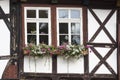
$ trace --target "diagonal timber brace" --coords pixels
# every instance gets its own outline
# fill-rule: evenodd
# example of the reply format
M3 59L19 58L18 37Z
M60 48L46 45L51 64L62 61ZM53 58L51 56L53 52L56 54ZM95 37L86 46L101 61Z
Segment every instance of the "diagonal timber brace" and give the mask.
M6 15L0 5L0 15L2 15L2 18L7 26L10 32L11 34L12 32L12 26L9 20L8 19L7 15Z

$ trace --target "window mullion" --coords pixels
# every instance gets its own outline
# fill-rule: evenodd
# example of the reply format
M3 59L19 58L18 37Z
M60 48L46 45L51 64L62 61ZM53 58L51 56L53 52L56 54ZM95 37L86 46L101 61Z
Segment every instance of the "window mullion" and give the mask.
M48 43L50 46L52 41L51 32L51 28L52 30L51 25L51 12L49 8L48 10L48 37L49 41Z
M70 45L71 43L71 22L69 22L68 31L69 31L68 35L69 37L69 41L68 41Z
M36 35L37 39L37 46L39 43L39 22L35 23L37 24L36 28L37 26L37 31Z

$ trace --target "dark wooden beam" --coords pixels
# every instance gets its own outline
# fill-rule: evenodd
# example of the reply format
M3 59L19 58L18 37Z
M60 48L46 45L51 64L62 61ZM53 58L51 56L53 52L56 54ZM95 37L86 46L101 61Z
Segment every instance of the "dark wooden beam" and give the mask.
M11 56L9 55L5 55L7 56L0 56L0 60L10 59Z
M3 15L1 13L0 15L0 19L3 19ZM10 14L4 14L8 17L6 18L10 18Z
M87 25L88 27L87 22L87 7L83 7L83 43L85 46L87 41L88 43L88 28ZM89 80L89 56L87 54L84 58L84 76L85 74L84 80Z
M1 14L3 19L7 26L10 32L11 34L12 32L12 26L9 20L8 19L8 18L5 14L2 8L0 6L0 14Z
M110 11L109 16L108 14L106 18L103 22L103 24L101 21L91 8L89 8L89 10L99 24L100 26L92 37L89 41L89 42L93 42L97 36L100 32L102 30L103 30L111 41L113 43L115 43L115 41L111 35L106 28L105 25L109 20L114 13L115 11L115 9L111 10L111 13Z
M114 43L87 43L87 45L89 45L91 47L103 47L108 48L117 47L117 42L116 44Z
M66 78L70 78L70 80L72 80L72 78L78 78L78 80L86 78L85 77L85 75L83 74L58 74L44 73L24 73L21 75L23 75L25 79L39 78L47 78L51 79L51 78L56 76L56 80L59 79L64 79L67 80L65 79L69 80ZM92 78L98 78L96 79L100 78L106 78L107 80L112 79L116 79L117 80L115 76L111 74L95 74L90 77ZM104 79L102 79L102 80L103 80Z
M117 53L117 66L118 70L117 68L118 74L118 79L116 80L120 80L120 9L119 7L117 14L117 38L118 44L117 48L118 46Z
M117 6L120 7L120 0L117 0Z

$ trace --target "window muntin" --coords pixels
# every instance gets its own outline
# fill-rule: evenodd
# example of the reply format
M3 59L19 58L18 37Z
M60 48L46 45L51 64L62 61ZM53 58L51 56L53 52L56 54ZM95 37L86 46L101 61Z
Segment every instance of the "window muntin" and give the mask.
M60 45L64 43L73 44L78 44L76 45L82 44L82 30L81 32L82 28L82 17L81 19L82 13L82 9L80 8L57 8L57 39L58 43L56 44Z
M49 45L51 44L51 21L50 14L51 16L50 8L48 7L25 7L24 11L25 13L25 44L30 43L31 43L31 42L36 44L45 43Z

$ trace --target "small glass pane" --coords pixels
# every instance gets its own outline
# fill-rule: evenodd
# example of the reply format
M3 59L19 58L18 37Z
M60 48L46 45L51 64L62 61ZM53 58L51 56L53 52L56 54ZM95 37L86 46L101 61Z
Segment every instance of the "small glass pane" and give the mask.
M59 41L60 45L64 43L68 43L68 35L60 35L60 43Z
M59 23L59 33L62 34L68 34L68 23Z
M48 18L48 10L39 10L39 18Z
M39 42L42 43L44 43L48 45L48 35L41 35L39 36L40 40Z
M28 35L27 37L27 41L28 43L32 43L36 44L36 35Z
M60 9L58 13L59 14L59 18L68 18L68 10Z
M27 18L36 18L36 10L27 10Z
M71 10L71 18L80 18L80 11L78 10Z
M80 43L80 35L72 35L71 40L72 44L74 44L79 45Z
M71 23L71 34L80 34L80 24L78 23Z
M27 33L36 34L36 23L27 23Z
M48 34L48 23L39 23L39 33L42 34Z

